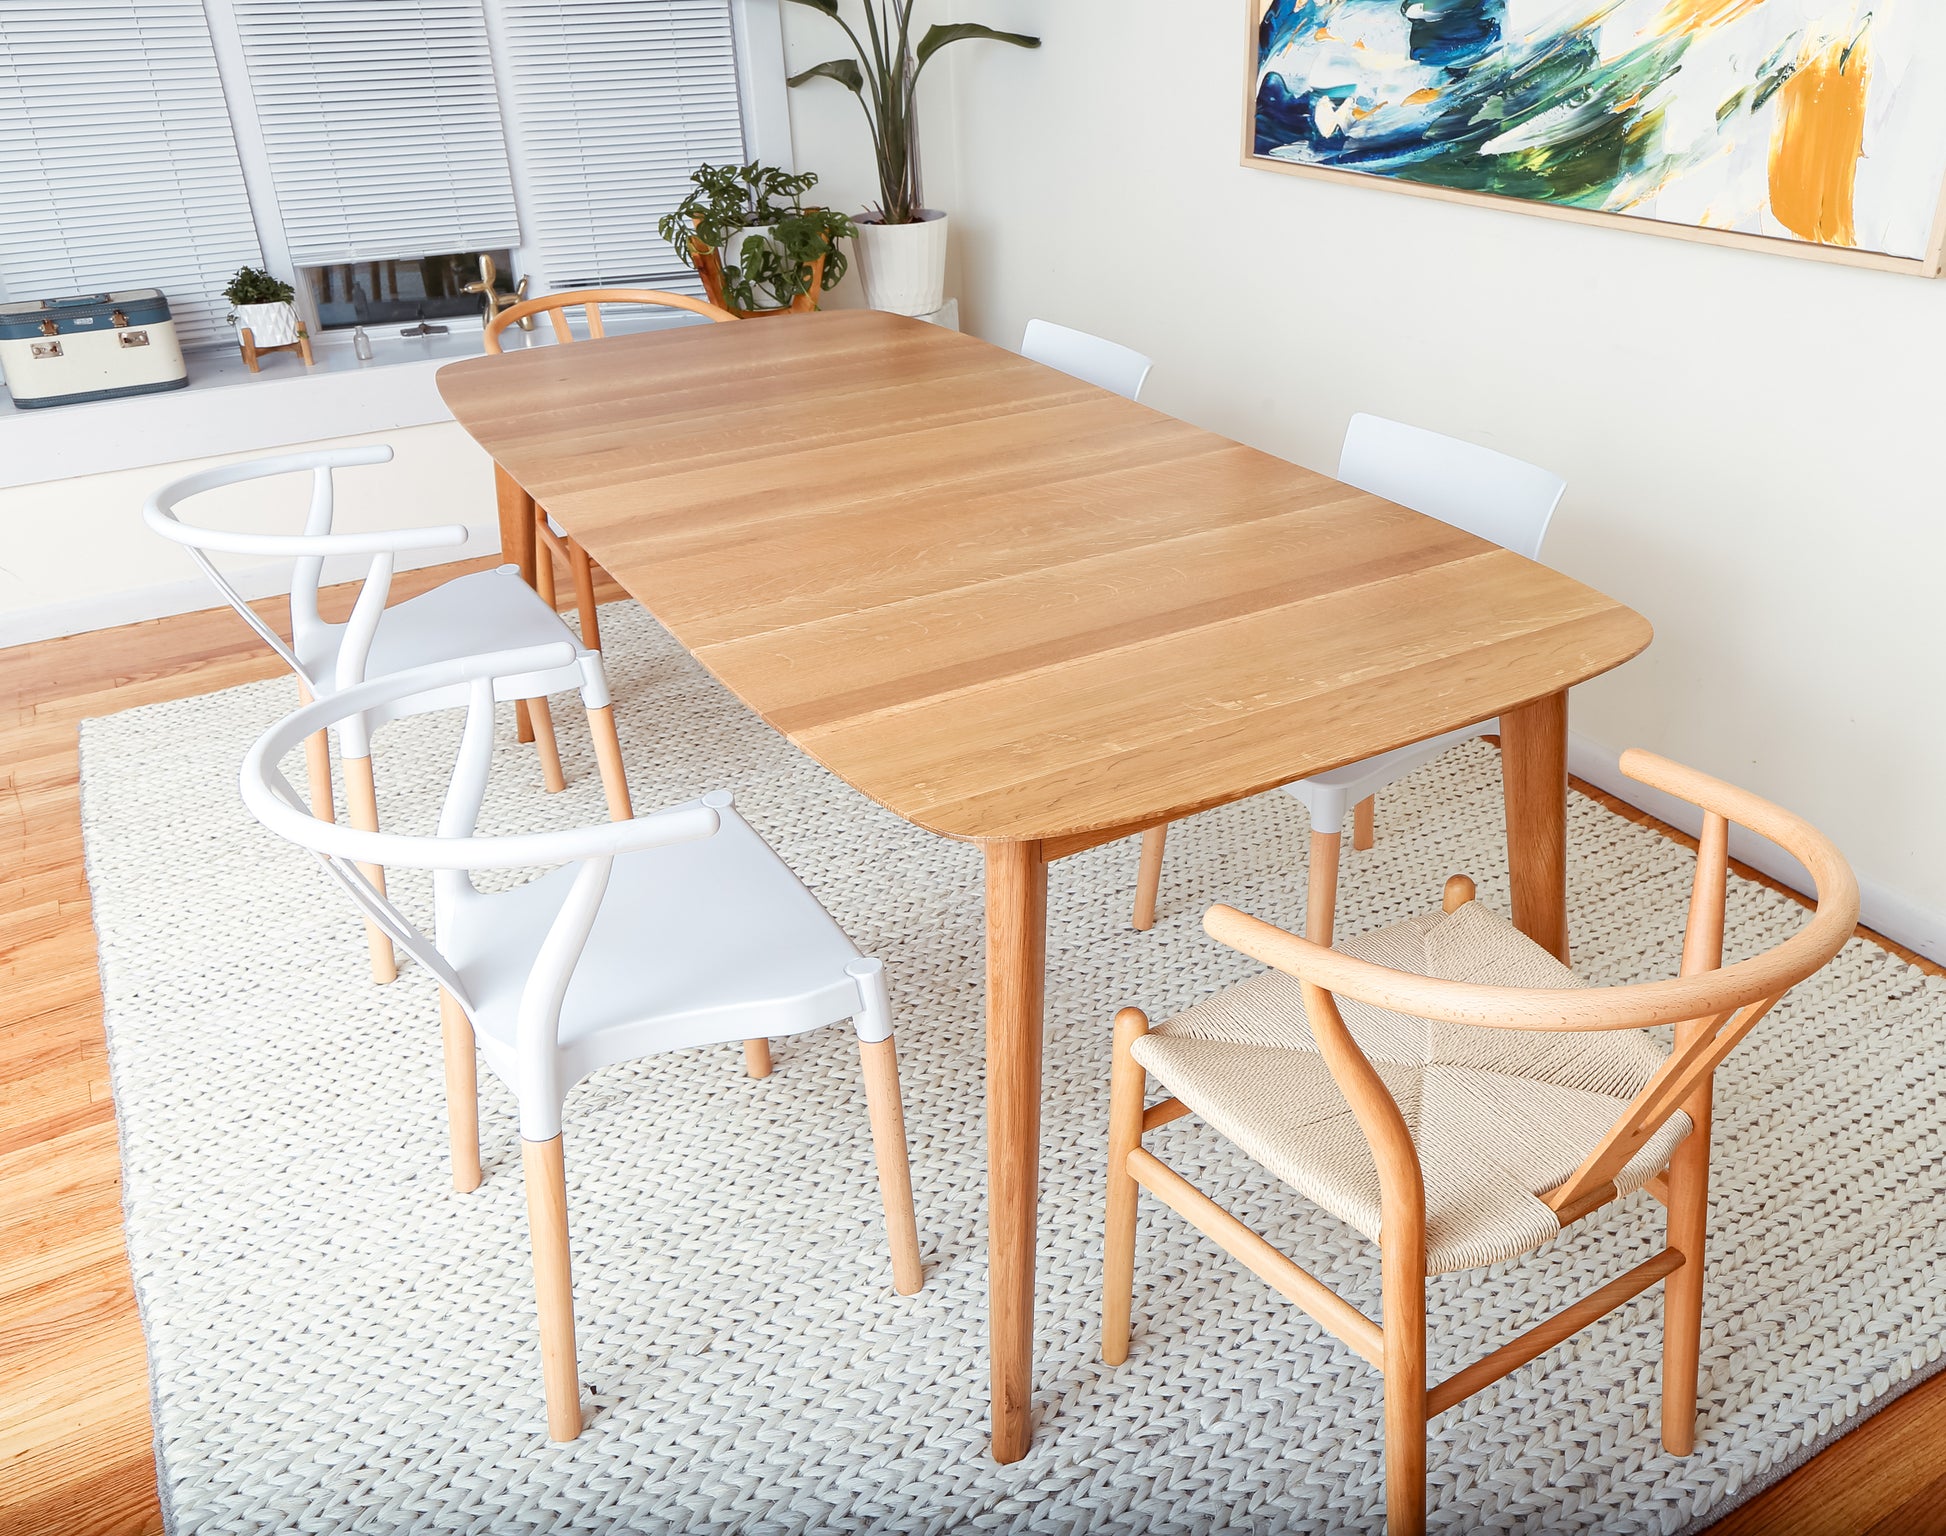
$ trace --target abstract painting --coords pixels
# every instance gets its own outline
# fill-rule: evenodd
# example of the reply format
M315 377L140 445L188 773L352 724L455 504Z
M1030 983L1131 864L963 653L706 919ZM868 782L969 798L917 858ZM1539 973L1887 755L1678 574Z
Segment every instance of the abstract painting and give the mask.
M1250 0L1255 30L1244 160L1277 169L1358 174L1431 195L1492 197L1568 217L1618 216L1664 232L1933 273L1939 270L1946 163L1946 0Z

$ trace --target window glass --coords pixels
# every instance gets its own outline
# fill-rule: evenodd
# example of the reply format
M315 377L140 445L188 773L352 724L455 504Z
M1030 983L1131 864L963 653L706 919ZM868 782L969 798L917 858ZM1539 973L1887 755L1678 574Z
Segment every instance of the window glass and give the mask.
M512 253L504 250L437 255L415 260L392 259L343 263L304 269L324 329L413 323L484 315L483 295L464 291L481 280L483 254L491 259L495 272L495 291L505 294L513 293Z

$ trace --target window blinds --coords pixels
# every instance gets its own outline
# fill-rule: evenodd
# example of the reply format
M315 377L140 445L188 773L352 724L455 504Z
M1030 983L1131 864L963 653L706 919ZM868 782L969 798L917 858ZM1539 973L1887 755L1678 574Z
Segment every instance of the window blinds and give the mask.
M480 0L235 0L234 10L291 257L299 265L410 258L517 245L519 233L489 44Z
M541 274L550 290L622 283L693 287L693 279L656 230L657 221L687 194L689 173L700 163L739 163L744 154L730 0L500 0L511 95L508 102L525 177L523 194Z
M201 0L0 0L0 270L10 299L21 301L130 287L157 286L168 296L182 344L192 347L231 340L222 288L240 267L262 261Z

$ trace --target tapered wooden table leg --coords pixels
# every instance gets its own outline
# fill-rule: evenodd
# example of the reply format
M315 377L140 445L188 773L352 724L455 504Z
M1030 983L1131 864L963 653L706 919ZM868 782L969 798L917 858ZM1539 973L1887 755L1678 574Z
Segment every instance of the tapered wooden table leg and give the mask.
M532 586L536 583L537 571L534 500L502 467L495 463L495 481L502 561L519 567L522 579ZM525 700L516 705L518 741L534 741L534 732Z
M1567 694L1561 691L1500 715L1505 804L1514 926L1566 963L1569 955L1566 913Z
M987 1071L992 1455L1004 1465L1025 1456L1031 1437L1032 1369L1046 924L1046 866L1039 842L986 843L987 980L988 998Z

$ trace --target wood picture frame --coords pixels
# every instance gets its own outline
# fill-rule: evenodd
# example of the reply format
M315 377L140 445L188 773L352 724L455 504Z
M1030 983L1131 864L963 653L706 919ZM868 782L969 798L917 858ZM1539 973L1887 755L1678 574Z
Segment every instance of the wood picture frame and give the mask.
M1946 269L1946 175L1938 181L1924 254L1910 256L1861 247L1684 222L1637 213L1598 210L1532 198L1450 187L1393 174L1281 159L1257 151L1258 84L1262 67L1258 35L1263 19L1276 0L1244 0L1245 46L1239 159L1243 166L1307 179L1386 190L1443 202L1488 207L1587 226L1615 228L1725 248L1781 255L1896 274L1936 278Z

